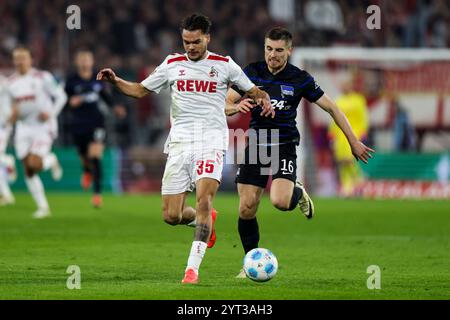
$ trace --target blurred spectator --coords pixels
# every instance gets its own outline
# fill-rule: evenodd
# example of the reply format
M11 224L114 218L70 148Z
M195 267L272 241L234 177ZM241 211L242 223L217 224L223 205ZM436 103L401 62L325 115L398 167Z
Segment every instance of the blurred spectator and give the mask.
M343 14L341 8L335 0L310 0L305 3L304 8L305 19L306 25L310 38L322 43L312 43L315 45L330 45L339 34L343 34L344 28Z
M284 22L289 23L294 21L295 19L295 1L293 0L269 0L269 12L272 18L273 19L278 22Z
M343 30L344 26L343 21L343 17L342 13L341 8L336 1L332 0L310 0L306 2L304 9L305 11L305 16L306 22L310 28L317 30L330 31L335 31L339 32Z
M433 3L433 7L432 12L430 16L429 23L429 31L430 37L429 45L432 47L446 48L449 36L450 20L450 5L448 1L442 0L438 0Z
M438 180L442 185L446 186L449 184L450 178L450 160L449 156L447 154L443 155L442 155L435 169L437 174Z
M397 151L412 151L416 149L416 134L413 126L411 125L407 111L401 106L399 101L395 99L394 104L395 115L394 122L394 149Z
M361 169L356 161L346 138L335 122L331 122L328 132L333 144L333 151L338 171L340 186L340 195L347 197L357 195L359 185L363 182L363 175ZM342 95L336 99L336 103L340 110L344 113L351 125L356 136L359 140L364 141L367 136L369 124L367 105L366 99L362 94L355 92L352 80L346 80L341 83Z
M129 8L120 6L116 9L114 17L111 30L114 35L115 42L114 49L115 52L121 55L127 55L132 53L136 51L136 46L134 30L134 25L135 23L130 15Z

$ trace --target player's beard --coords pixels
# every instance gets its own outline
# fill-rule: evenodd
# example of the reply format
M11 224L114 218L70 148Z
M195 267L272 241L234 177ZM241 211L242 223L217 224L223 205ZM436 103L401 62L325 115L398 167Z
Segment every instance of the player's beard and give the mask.
M283 69L287 61L283 61L282 59L271 59L268 64L271 69L273 69L273 71L279 71Z
M282 62L280 60L276 59L273 59L269 60L269 65L273 68L277 69L281 67L282 66Z
M16 67L16 71L20 74L24 74L28 73L28 72L31 68L31 66L25 65L17 65Z
M202 59L205 55L206 51L206 47L203 51L197 51L193 52L196 54L193 56L190 55L192 54L188 52L188 56L190 60L194 61L198 61Z

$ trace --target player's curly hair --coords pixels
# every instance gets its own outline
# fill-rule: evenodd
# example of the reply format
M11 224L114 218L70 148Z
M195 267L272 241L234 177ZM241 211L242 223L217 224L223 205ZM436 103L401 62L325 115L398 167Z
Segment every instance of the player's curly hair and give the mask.
M274 27L267 31L265 35L265 39L276 40L284 40L289 45L287 46L292 46L292 40L293 36L292 35L287 29L280 27Z
M201 14L195 13L183 19L183 20L180 27L180 31L186 30L190 31L201 30L203 34L209 34L212 24L209 18L208 17Z

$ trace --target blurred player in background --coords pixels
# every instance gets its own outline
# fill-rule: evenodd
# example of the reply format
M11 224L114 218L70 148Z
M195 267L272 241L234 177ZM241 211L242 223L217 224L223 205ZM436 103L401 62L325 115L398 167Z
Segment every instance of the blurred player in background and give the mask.
M67 78L65 89L68 96L68 103L72 115L71 130L74 142L81 160L83 172L81 179L81 184L84 190L88 190L93 183L93 190L92 205L97 208L101 207L102 203L102 160L106 135L104 115L100 109L99 104L101 98L109 106L113 106L113 102L111 96L107 93L104 83L96 80L94 72L94 57L92 52L83 48L77 52L75 56L76 73ZM117 117L122 118L126 116L126 110L124 106L120 105L114 105L114 112Z
M224 152L228 147L228 131L224 109L226 92L229 84L234 84L264 106L261 113L274 116L267 94L256 87L247 77L239 66L229 57L224 57L208 51L207 47L210 40L211 21L207 17L195 14L182 21L181 31L185 54L171 54L141 83L128 82L116 76L112 69L104 69L99 72L98 79L110 81L126 95L138 98L144 97L151 92L159 93L162 88L170 87L172 100L171 107L171 121L172 125L165 150L168 156L162 183L162 191L163 213L165 222L172 225L182 224L195 226L196 230L182 283L197 284L199 268L207 247L212 247L216 240L214 225L216 214L212 204L221 180ZM196 208L187 207L185 203L188 192L193 190L196 186Z
M25 171L25 179L26 185L37 205L38 209L33 216L37 218L43 218L51 215L43 184L39 176L39 171L51 169L53 179L57 181L62 178L62 169L55 154L51 152L52 144L57 135L57 116L68 99L63 89L49 72L38 70L32 67L32 61L31 52L26 47L18 47L13 52L13 60L15 72L9 79L8 90L12 103L12 122L17 122L15 136L15 148L17 156L23 163Z
M6 154L6 150L12 129L10 120L11 114L11 108L9 100L6 93L6 79L0 76L0 206L10 205L15 203L15 199L10 189L9 184L15 181L17 176L15 165L15 160L13 156Z
M336 122L332 122L329 127L328 133L331 140L334 157L337 167L340 184L339 192L341 196L347 197L357 195L358 187L363 181L363 174L359 165L355 160L353 154L353 150L349 144L346 135L340 129ZM365 97L353 89L353 81L349 79L342 82L341 88L342 94L336 99L336 103L339 108L345 115L353 129L354 134L357 139L364 141L367 136L369 127L369 123L367 105Z
M292 35L288 30L276 27L268 31L265 36L265 61L250 64L244 70L248 77L258 86L269 93L272 104L277 111L274 119L260 116L261 109L253 103L251 99L245 98L245 92L234 86L227 92L227 101L226 114L230 115L240 112L246 113L251 112L250 128L255 129L257 134L258 147L266 150L264 154L271 154L274 160L275 146L279 149L278 164L263 164L259 158L257 164L244 163L240 165L236 180L240 197L238 229L245 254L259 245L259 229L256 216L261 197L269 179L268 175L262 174L261 168L266 167L278 168L277 172L272 172L272 183L270 191L270 200L275 207L282 211L291 211L298 207L301 213L309 219L314 216L314 205L302 184L297 181L296 170L297 155L296 148L300 140L296 122L297 108L302 98L314 103L330 114L345 138L346 143L357 158L366 162L371 156L372 150L359 141L348 122L345 116L331 99L321 89L310 74L287 62L292 52ZM279 129L278 143L272 143L273 137L269 136L269 141L259 141L264 130ZM249 159L249 145L246 149L246 159ZM245 277L243 269L237 277Z

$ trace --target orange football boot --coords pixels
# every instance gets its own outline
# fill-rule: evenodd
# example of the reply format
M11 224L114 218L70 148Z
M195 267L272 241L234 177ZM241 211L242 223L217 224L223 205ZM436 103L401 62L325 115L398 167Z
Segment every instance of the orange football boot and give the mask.
M217 216L217 213L215 209L213 208L211 212L212 222L212 229L210 238L208 244L207 242L207 247L210 248L211 248L215 245L216 239L216 234L215 227L214 227Z
M186 270L185 275L182 281L183 284L197 284L199 280L197 273L191 268L190 268Z
M92 198L92 200L91 202L94 208L101 208L102 204L103 204L102 197L100 194L94 194Z
M88 190L91 187L92 183L92 177L91 173L85 172L82 174L81 181L81 185L84 190Z

